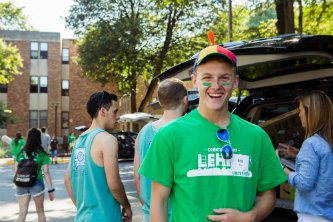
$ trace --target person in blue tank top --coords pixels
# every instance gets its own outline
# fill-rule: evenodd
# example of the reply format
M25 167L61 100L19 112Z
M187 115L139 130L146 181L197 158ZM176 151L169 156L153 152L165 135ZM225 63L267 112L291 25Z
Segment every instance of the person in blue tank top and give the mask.
M159 128L172 121L184 115L187 109L188 100L187 95L187 90L183 82L175 78L171 78L163 81L159 85L157 93L159 102L163 110L163 114L161 119L149 124L145 125L140 132L136 141L135 146L134 169L134 181L135 185L138 195L140 201L143 206L142 208L144 215L142 219L142 222L149 221L150 202L152 181L148 178L139 174L138 171L143 160L155 135ZM169 207L169 209L169 219L171 212Z
M89 99L87 103L87 110L92 119L92 123L88 130L81 134L77 140L74 146L70 162L67 169L65 177L65 184L67 191L77 210L75 221L80 222L112 222L132 221L132 210L126 195L125 190L120 178L117 158L118 150L118 142L116 138L105 130L112 129L119 118L118 113L117 95L112 94L104 91L93 94Z

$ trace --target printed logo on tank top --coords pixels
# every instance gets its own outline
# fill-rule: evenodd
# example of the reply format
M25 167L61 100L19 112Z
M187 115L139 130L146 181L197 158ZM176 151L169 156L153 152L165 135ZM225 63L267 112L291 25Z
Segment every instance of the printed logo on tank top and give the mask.
M74 157L75 165L76 167L85 165L85 148L77 148L76 150L75 148Z
M237 151L237 149L233 149L233 155L232 159L224 159L221 152L222 148L208 148L204 154L198 154L198 168L187 171L187 177L213 176L230 176L245 177L252 178L252 173L249 169L250 157L246 155L239 154L235 154Z

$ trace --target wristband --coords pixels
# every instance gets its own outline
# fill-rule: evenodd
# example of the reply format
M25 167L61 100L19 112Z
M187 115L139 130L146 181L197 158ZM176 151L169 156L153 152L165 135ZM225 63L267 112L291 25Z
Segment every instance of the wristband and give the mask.
M50 188L52 189L48 189L48 193L54 192L55 190L55 188Z

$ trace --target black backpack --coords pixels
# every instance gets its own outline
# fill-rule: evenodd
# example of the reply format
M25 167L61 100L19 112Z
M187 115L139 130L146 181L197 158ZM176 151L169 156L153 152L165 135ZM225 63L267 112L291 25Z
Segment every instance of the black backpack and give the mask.
M33 157L28 159L21 159L23 160L19 161L18 166L16 173L14 177L14 181L13 181L17 186L22 187L30 187L34 186L35 183L37 178L38 166L37 162L33 161Z

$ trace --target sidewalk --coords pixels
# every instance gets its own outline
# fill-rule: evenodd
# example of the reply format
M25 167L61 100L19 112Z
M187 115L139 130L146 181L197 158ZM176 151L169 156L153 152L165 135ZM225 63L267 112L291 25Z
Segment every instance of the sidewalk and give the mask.
M7 165L14 164L13 158L1 158L0 161L0 165ZM69 162L71 157L57 157L57 162Z

